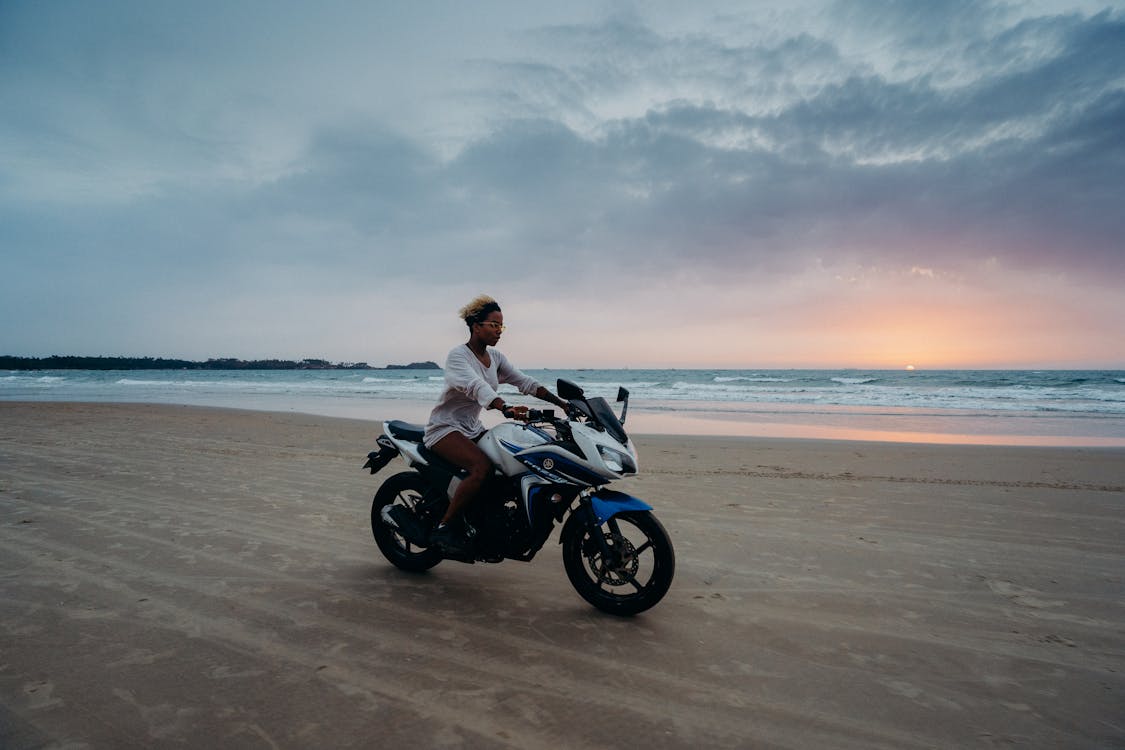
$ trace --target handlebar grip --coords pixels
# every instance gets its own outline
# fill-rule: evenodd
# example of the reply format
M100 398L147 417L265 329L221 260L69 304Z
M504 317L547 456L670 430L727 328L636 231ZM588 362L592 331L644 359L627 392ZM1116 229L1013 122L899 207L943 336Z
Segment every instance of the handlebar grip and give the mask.
M545 410L533 409L527 409L526 415L522 417L518 416L513 407L508 406L502 411L502 415L506 418L528 422L536 422L549 421L554 419L554 410L549 409Z

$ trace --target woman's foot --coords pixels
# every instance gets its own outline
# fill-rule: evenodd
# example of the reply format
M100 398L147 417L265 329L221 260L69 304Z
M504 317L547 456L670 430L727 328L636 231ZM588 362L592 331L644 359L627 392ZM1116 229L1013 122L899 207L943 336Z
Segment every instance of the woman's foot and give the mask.
M441 523L430 535L430 546L435 546L445 554L456 556L467 556L470 551L468 544L468 540L461 531L461 523Z

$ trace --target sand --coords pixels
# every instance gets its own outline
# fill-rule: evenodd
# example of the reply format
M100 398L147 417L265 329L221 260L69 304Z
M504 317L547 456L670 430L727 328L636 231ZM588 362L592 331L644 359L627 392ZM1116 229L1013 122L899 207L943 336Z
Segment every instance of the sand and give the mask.
M370 496L398 462L373 479L359 468L379 429L373 422L174 406L0 403L0 748L270 747L661 748L1105 748L1125 745L1125 450L1009 448L738 438L639 437L643 475L617 486L652 502L676 544L678 572L667 598L651 611L627 620L598 613L572 591L553 540L531 564L442 564L426 575L402 574L382 559L370 536Z

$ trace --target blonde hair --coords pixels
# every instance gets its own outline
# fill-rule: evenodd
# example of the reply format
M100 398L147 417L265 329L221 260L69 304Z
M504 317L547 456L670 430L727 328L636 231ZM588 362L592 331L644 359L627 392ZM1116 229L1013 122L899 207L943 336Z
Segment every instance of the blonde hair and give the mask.
M499 304L490 296L482 294L478 296L461 308L459 315L461 319L471 326L474 322L478 322L491 312L500 310Z

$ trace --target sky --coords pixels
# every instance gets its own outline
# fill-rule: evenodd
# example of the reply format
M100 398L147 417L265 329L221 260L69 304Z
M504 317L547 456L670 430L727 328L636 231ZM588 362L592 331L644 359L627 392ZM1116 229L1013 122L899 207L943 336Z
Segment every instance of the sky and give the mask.
M500 300L508 327L499 347L520 367L841 368L1125 368L1125 4L1071 0L1023 2L858 0L854 2L381 2L0 0L0 354L325 359L378 365L443 359L468 333L456 311L480 292Z

